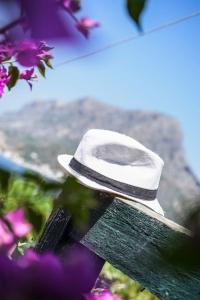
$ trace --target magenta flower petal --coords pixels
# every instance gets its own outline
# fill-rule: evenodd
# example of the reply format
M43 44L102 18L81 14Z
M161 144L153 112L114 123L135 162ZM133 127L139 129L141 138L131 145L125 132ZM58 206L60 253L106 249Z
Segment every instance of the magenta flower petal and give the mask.
M23 66L28 67L33 67L39 64L40 60L43 59L48 59L52 58L50 51L52 48L48 46L43 42L37 43L35 41L31 40L26 40L28 41L23 41L18 44L17 49L17 53L16 57L18 62Z
M38 54L39 52L39 48L38 50L39 45L35 42L31 40L26 40L28 41L23 41L18 44L17 48L17 52L18 52L16 56L18 62L23 66L27 67L31 67L36 66L39 62Z
M35 66L39 63L38 52L36 49L28 49L23 51L22 50L19 54L18 52L17 58L18 64L19 62L22 66L29 67Z
M24 41L20 41L17 46L17 51L24 51L28 49L33 49L37 50L38 48L38 43L37 43L33 40L22 40Z
M83 17L85 18L81 18L79 21L79 24L89 29L91 29L96 28L100 26L100 23L98 21L91 19L87 17Z
M31 82L29 81L27 81L27 82L29 86L31 91L32 91L33 86Z
M45 39L45 40L49 39L62 38L68 38L69 41L74 38L70 20L67 16L64 19L61 13L60 15L60 10L59 5L55 2L60 2L61 0L58 1L54 0L42 0L38 1L32 0L23 0L23 7L26 15L29 22L32 36L37 39ZM39 2L39 6L38 5Z
M83 17L85 18L81 18L76 24L76 27L87 39L89 35L89 30L96 28L100 26L100 23L97 21L91 19L87 17Z
M38 55L39 58L42 59L50 59L54 57L50 54L50 52L45 50L41 50Z
M83 298L83 294L88 293L92 287L87 285L91 277L94 282L94 262L91 258L91 254L84 250L83 246L71 249L71 251L66 253L61 260L53 254L49 253L40 254L36 253L32 250L28 250L23 257L19 257L18 260L10 260L4 255L0 254L0 284L0 290L1 300L9 300L7 299L17 300L21 299L25 300L42 300L46 299L51 300L82 300ZM84 299L89 300L120 300L119 296L114 296L108 291L102 291L104 292L93 295L88 295Z
M63 4L65 8L70 9L71 1L72 0L63 0Z
M0 219L0 247L5 246L7 247L8 246L12 245L14 241L14 239L13 235L10 231L5 223Z
M20 73L20 79L29 80L31 80L32 77L34 72L34 68L29 69L25 70Z
M13 211L12 211L7 214L2 218L0 218L0 247L5 253L9 254L16 241L16 238L25 236L31 229L33 227L25 220L24 211L23 209L18 209Z
M1 98L4 92L5 87L9 80L9 76L7 70L4 66L0 66L0 96Z
M25 254L24 256L19 257L18 261L18 265L23 268L26 268L30 266L35 263L38 263L40 259L38 254L34 251L32 249L28 249Z
M16 237L22 237L29 233L32 228L31 224L28 223L25 218L25 214L23 209L21 208L16 210L15 210L8 213L5 217L5 219L9 221L12 227L14 234L15 232Z
M75 0L63 0L63 6L67 9L71 10L71 12L75 12L79 11L81 7L80 2L81 1Z
M77 22L76 27L78 30L79 31L87 38L88 38L89 34L89 29L83 26L79 23L78 24Z

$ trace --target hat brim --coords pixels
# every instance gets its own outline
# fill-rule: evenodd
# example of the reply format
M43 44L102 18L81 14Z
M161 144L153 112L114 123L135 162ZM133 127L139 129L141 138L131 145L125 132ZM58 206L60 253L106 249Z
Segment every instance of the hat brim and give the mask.
M132 197L122 193L117 192L104 186L93 181L85 177L77 172L71 168L69 164L71 160L73 157L72 155L62 154L58 155L57 159L59 163L65 172L67 172L69 176L70 175L74 176L80 183L90 188L97 190L108 192L116 195L125 198L125 199L120 198L120 200L127 202L126 200L132 200L140 203L150 208L156 212L164 216L164 212L157 199L151 200L152 201L147 201ZM127 201L130 206L131 205L131 201Z

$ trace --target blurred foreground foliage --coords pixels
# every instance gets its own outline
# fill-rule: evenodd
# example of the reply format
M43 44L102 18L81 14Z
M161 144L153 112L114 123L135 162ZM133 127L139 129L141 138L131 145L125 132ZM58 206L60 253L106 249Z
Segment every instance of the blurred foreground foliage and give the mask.
M129 16L131 17L136 24L139 30L142 30L141 23L141 15L143 12L145 8L147 1L148 0L127 0L127 8Z
M33 229L27 238L20 239L18 243L18 252L23 254L24 250L34 245L38 238L46 221L52 210L58 207L63 207L69 211L77 225L83 228L87 224L88 216L88 210L96 206L95 195L89 188L81 188L81 185L75 181L72 177L68 177L64 183L49 182L37 174L29 173L25 173L24 176L17 176L12 174L8 171L0 170L0 182L1 186L0 193L0 214L2 215L9 211L22 207L24 208L28 221L33 225ZM122 300L155 300L159 299L146 290L143 290L140 285L132 280L127 276L110 265L111 264L106 263L102 271L100 278L101 282L105 281L109 284L109 288L112 292L121 296ZM57 201L54 200L61 191L61 193Z
M16 177L11 177L8 184L8 189L0 192L0 196L1 214L5 214L6 212L14 210L18 208L24 208L26 215L28 221L33 225L33 229L31 233L32 238L36 238L41 231L52 209L53 205L53 199L51 194L44 191L39 187L37 183L32 180L28 180L24 178Z
M83 229L83 230L87 227L89 219L89 210L96 207L97 205L95 194L95 192L89 188L83 186L79 183L72 177L68 177L66 181L66 182L63 183L62 187L62 191L59 196L57 200L54 203L54 209L61 207L65 209L66 211L70 213L71 216L73 221L78 229Z
M68 177L66 181L59 182L53 181L43 177L40 174L31 172L26 172L21 176L17 176L4 170L0 170L0 214L2 215L9 211L19 208L24 208L28 221L33 225L33 229L30 235L35 239L37 239L46 221L52 210L62 206L72 217L72 219L78 228L83 229L87 226L89 209L94 208L96 204L94 193L91 189L83 187L72 177Z
M135 281L134 281L120 271L118 270L108 263L106 263L101 273L100 278L100 283L101 281L104 286L104 284L110 288L111 292L118 295L124 300L159 300L159 298L158 298L152 294L146 289L142 288L140 284Z

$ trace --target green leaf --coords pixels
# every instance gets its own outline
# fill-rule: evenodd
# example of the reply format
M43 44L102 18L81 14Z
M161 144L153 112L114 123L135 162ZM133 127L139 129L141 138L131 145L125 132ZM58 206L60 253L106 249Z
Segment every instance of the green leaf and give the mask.
M23 174L23 178L33 182L36 183L39 188L43 191L47 192L52 191L56 191L61 190L62 186L62 183L58 181L54 181L46 178L42 176L38 173L35 173L31 171L27 171Z
M44 59L44 61L47 67L51 68L52 70L53 68L52 63L50 59Z
M33 207L27 206L25 208L27 217L29 222L32 224L34 229L36 233L40 233L41 230L44 224L45 220L43 215L35 209Z
M45 71L46 71L44 63L41 61L37 66L38 70L43 77L45 78Z
M141 25L140 20L141 14L143 11L145 7L147 0L127 0L127 6L128 12L130 16L134 21L139 29L141 30Z
M89 221L89 210L96 207L97 206L97 202L95 196L95 194L93 190L82 185L75 180L75 178L69 176L66 181L63 185L63 188L61 193L58 198L54 203L54 209L61 207L67 210L70 214L75 225L81 230L86 229Z
M4 191L2 192L7 192L9 187L9 182L11 177L11 173L8 172L8 171L1 169L0 170L0 190Z
M10 65L12 66L9 66L8 72L10 76L10 79L8 83L7 84L8 89L11 90L16 84L19 78L20 74L19 70L16 66Z

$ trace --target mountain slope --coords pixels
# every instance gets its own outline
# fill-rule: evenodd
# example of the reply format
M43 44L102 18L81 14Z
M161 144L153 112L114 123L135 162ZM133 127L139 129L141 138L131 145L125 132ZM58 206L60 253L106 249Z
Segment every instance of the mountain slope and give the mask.
M31 160L36 163L48 163L54 168L58 167L56 160L57 153L73 153L82 135L90 128L100 128L113 130L124 133L133 137L160 155L165 160L165 166L159 192L159 198L168 216L178 219L182 214L182 203L185 203L186 199L192 201L200 192L200 187L189 167L185 159L182 144L182 134L178 124L174 119L163 114L143 111L139 111L123 110L86 97L85 99L68 103L66 102L54 101L34 102L26 106L20 111L3 115L0 120L0 130L6 139L6 143L9 149L18 153L27 160Z

